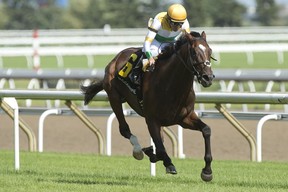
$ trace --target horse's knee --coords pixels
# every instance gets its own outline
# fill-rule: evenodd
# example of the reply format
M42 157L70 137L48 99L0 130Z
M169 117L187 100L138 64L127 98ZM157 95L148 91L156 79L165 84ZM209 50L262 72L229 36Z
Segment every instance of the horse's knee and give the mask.
M211 128L210 127L206 125L201 131L204 138L205 137L210 137L211 135Z

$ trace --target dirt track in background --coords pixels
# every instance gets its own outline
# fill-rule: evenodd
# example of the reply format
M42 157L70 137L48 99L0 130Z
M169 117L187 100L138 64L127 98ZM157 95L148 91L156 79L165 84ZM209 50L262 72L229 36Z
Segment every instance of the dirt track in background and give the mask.
M53 115L48 117L45 121L44 128L44 151L55 152L88 153L93 153L98 154L98 143L95 135L75 116L57 116ZM212 129L212 135L211 139L212 145L212 153L214 160L250 160L250 150L249 145L245 138L233 127L224 119L203 119ZM287 151L288 142L287 138L288 134L288 127L286 121L269 121L264 125L262 137L262 159L272 161L288 161L288 149ZM188 158L203 159L204 153L204 145L202 135L200 132L184 130L184 153ZM13 149L13 122L6 114L0 114L0 149ZM130 142L122 137L118 130L118 123L114 120L112 134L112 155L131 155L132 149ZM150 145L150 139L144 119L139 117L128 117L127 120L133 134L137 135L141 145L145 147ZM38 142L38 125L39 117L35 116L21 115L25 122L30 125L36 136ZM90 117L106 138L106 131L107 117ZM256 138L256 128L258 121L240 121ZM20 130L20 149L28 151L28 143L26 135ZM165 146L170 156L172 156L172 143L165 135ZM176 132L178 127L174 126L171 129Z

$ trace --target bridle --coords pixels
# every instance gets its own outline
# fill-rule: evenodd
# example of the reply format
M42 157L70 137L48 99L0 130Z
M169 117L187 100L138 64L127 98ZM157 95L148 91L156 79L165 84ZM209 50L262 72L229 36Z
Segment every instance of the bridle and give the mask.
M185 44L187 43L188 55L186 62L183 59L179 53L178 54L179 50L174 52L176 53L176 55L183 64L188 71L192 74L196 76L198 81L201 77L200 72L195 68L199 65L204 64L208 66L209 65L211 65L210 61L206 61L198 62L196 57L195 50L194 48L193 50L193 54L191 54L191 46L188 40ZM196 41L198 39L203 39L200 37L196 37L192 39L192 41ZM216 61L216 59L210 56L210 58ZM174 49L175 51L175 46ZM192 69L191 67L192 65Z

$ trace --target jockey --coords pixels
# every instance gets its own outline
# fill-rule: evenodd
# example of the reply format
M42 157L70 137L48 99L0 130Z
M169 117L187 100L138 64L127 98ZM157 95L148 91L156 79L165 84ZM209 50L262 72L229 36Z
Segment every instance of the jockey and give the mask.
M168 7L167 12L161 12L156 15L154 19L150 18L148 25L148 32L145 39L142 51L145 55L149 61L144 61L154 68L155 60L165 47L171 43L174 43L183 31L190 32L190 27L189 23L187 19L187 13L185 8L180 4L174 4ZM140 78L139 78L142 68L142 59L140 59L133 70L130 77L131 81L136 84L140 84Z

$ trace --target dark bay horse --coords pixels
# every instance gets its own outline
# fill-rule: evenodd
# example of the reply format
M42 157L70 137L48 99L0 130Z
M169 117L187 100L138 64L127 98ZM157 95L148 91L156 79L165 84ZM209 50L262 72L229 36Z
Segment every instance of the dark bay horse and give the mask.
M151 162L162 160L167 173L176 174L176 169L166 151L161 136L161 126L181 125L184 128L194 130L201 131L204 138L205 146L205 166L201 173L201 178L205 181L212 181L212 173L211 164L212 160L210 140L211 131L209 126L200 120L194 112L195 94L193 88L194 77L196 77L199 83L204 87L209 87L212 83L214 76L212 71L210 62L212 51L207 42L204 30L201 35L197 32L185 33L175 43L170 45L167 50L171 50L169 56L161 58L161 54L155 64L155 68L153 72L145 72L143 76L142 90L143 98L143 106L139 104L137 97L128 88L124 83L117 78L118 73L127 62L132 54L141 48L128 48L118 53L105 69L105 75L102 81L92 83L88 86L81 86L81 89L85 96L85 104L88 104L97 93L104 89L108 96L110 103L119 123L119 129L122 136L130 140L133 147L133 156L138 160L143 159L143 151L149 156ZM122 103L127 102L138 114L144 117L156 149L156 155L149 147L142 150L136 136L132 134L123 114Z

